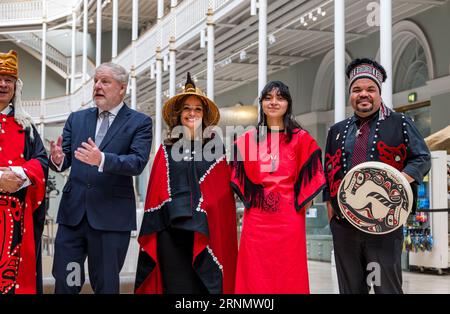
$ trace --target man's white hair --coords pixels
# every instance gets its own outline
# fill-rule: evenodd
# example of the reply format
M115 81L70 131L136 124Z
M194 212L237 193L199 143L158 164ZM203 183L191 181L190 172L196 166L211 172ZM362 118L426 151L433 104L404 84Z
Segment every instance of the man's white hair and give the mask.
M111 70L113 72L114 78L117 81L123 84L128 84L129 78L129 74L127 70L123 67L120 65L114 63L108 62L107 63L103 63L96 68L95 73L107 69Z
M34 139L33 122L32 117L23 109L22 100L22 94L23 84L22 80L18 79L17 80L15 86L15 91L14 96L12 100L12 104L14 108L14 117L15 121L19 124L25 129L29 128L30 130L30 135L32 139Z

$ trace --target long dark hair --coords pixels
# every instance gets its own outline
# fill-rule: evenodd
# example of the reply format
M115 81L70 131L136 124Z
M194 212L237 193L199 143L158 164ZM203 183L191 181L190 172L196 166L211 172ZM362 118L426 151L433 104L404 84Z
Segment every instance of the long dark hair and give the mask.
M292 98L289 89L289 87L280 81L271 81L266 84L261 93L259 100L259 121L257 127L257 132L258 136L264 136L265 134L260 134L260 130L259 130L261 126L267 126L267 118L263 110L262 105L262 101L268 94L274 90L277 90L277 94L281 96L287 100L288 106L286 111L283 117L284 127L284 131L287 136L286 140L289 144L292 138L292 135L302 129L300 125L295 119L292 114ZM262 128L262 132L264 132L264 128Z

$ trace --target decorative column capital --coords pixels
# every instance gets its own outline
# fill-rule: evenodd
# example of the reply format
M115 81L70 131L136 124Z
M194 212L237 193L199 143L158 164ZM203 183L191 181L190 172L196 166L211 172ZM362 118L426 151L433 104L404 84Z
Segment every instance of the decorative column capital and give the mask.
M156 49L156 60L158 61L162 61L162 58L161 47L158 46Z
M206 12L207 18L207 25L214 25L213 17L214 13L213 9L210 7L209 6L207 13Z
M169 40L169 51L176 51L175 45L175 41L176 41L174 36L171 36Z
M132 65L130 71L130 77L133 78L131 79L136 78L136 70L134 65Z

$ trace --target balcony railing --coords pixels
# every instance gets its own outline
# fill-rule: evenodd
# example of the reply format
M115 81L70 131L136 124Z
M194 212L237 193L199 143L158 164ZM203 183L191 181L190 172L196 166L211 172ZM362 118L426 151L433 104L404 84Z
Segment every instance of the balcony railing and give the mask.
M44 100L45 114L44 123L52 123L65 121L70 113L82 109L86 108L92 105L92 101L93 79L90 79L72 95L52 98ZM40 110L41 100L30 100L23 102L23 107L32 117L36 123L40 122Z
M209 1L201 0L185 0L168 14L158 23L152 28L142 35L137 41L135 46L136 52L136 62L135 66L138 74L149 68L151 62L155 59L156 47L160 46L163 51L167 51L169 43L170 36L175 35L176 39L176 43L187 41L199 35L197 31L206 22L208 6ZM75 111L90 105L93 101L91 96L93 83L91 79L77 90L73 95L58 98L57 100L45 100L46 114L45 122L59 121L65 117L66 118L71 111ZM129 70L133 64L133 47L131 44L117 56L114 61ZM237 5L247 0L213 0L212 4L215 14L219 14L223 16L226 13L228 5ZM36 107L36 102L30 102L26 108L35 119L39 120L40 112ZM41 104L38 100L37 104Z
M46 53L47 51L47 61L53 65L60 70L59 73L64 74L70 73L70 63L68 58L62 53L51 45L47 44ZM42 38L32 33L13 33L6 36L15 40L19 44L27 46L40 55L42 51Z
M0 27L5 26L40 24L43 20L43 6L44 0L31 0L20 2L12 0L2 0L0 3ZM73 7L79 0L45 0L47 9L47 21L51 21L70 15Z

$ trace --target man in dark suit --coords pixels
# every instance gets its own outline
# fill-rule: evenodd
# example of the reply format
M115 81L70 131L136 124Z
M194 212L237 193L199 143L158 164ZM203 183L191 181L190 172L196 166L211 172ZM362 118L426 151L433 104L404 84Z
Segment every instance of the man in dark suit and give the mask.
M64 188L57 219L59 224L55 242L55 252L53 268L53 275L55 279L55 293L80 293L84 280L84 263L87 256L90 282L95 293L119 293L120 287L119 273L124 263L129 243L131 230L136 230L136 208L133 184L133 176L140 175L148 161L151 147L152 133L152 123L150 117L129 108L123 101L126 91L129 73L122 67L111 63L104 63L96 69L94 80L93 97L96 107L72 113L65 124L62 137L51 143L51 169L60 172L72 167L69 178Z

